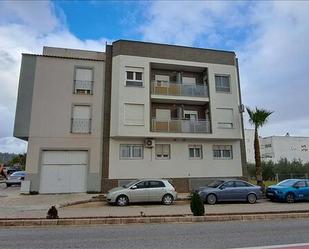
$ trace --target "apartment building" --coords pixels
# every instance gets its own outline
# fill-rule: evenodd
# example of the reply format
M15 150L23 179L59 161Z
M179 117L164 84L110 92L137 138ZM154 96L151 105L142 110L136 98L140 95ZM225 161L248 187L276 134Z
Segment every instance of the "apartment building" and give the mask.
M270 161L277 162L281 159L285 158L290 161L296 160L300 160L304 163L309 163L309 137L303 137L291 136L288 134L285 136L272 136L268 137L260 138L261 159L265 161Z
M245 173L245 155L244 134L242 117L243 107L241 101L237 58L234 52L122 40L118 40L106 46L106 53L58 48L44 47L42 55L23 54L14 131L14 136L28 141L28 147L26 169L31 185L31 191L42 193L103 192L137 178L168 178L173 182L178 192L186 192L218 177L242 177Z
M103 113L104 72L105 68L105 54L101 52L84 51L58 48L44 47L42 55L23 54L22 59L14 132L14 136L28 141L27 159L26 164L27 178L30 182L30 191L42 193L65 193L101 191L102 161Z
M103 165L103 185L108 187L121 185L131 179L154 177L171 179L179 192L187 191L217 177L239 177L243 176L245 156L242 115L243 109L241 101L237 59L234 52L223 51L120 40L107 47L107 60L111 60L111 104L110 127L109 156L106 151L104 156L109 158L109 164Z

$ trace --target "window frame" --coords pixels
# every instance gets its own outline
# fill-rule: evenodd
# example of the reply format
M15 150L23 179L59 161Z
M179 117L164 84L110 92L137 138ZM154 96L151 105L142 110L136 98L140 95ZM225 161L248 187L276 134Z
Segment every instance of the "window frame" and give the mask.
M88 66L84 66L76 65L75 67L74 65L74 70L73 87L73 94L80 95L93 95L94 93L94 67ZM82 69L91 70L92 72L91 81L88 82L91 82L91 90L84 90L86 91L90 91L89 93L77 92L76 85L76 83L78 79L76 78L78 69Z
M119 159L122 160L143 160L144 158L144 145L142 144L120 144L119 147ZM122 154L122 147L126 147L125 146L129 147L129 157L123 157ZM136 157L132 156L134 155L134 147L140 147L141 149L141 155L140 157Z
M92 104L82 103L73 103L71 109L71 116L70 133L73 134L91 134L92 132ZM73 120L75 119L74 114L74 107L76 107L77 106L85 106L89 107L89 131L87 132L74 132L73 129Z
M126 67L125 70L125 86L128 87L134 87L143 88L144 86L144 69L142 68ZM128 73L133 73L133 79L128 79ZM137 80L137 73L140 73L141 75L141 80ZM135 83L139 83L142 85L134 85L134 82ZM131 85L127 83L131 83L129 82L133 83L132 85Z
M155 144L155 159L158 160L170 160L171 158L171 145L169 144ZM168 152L169 150L168 157L164 157L164 152L163 154L164 149L163 148L164 146L168 146ZM157 150L157 146L162 146L161 151L162 155L161 153L161 157L158 157L157 154L158 154L156 150Z
M230 74L215 74L215 89L217 93L224 93L228 94L232 93L231 86L231 78ZM228 78L229 88L228 86L229 91L220 90L217 85L216 77L226 77ZM220 87L221 89L225 87L220 86L222 87ZM223 83L221 82L220 82L221 84ZM226 90L227 88L225 86Z
M192 145L188 145L189 159L190 160L202 160L203 158L203 146L201 145L196 144L196 145L194 144ZM199 149L200 151L200 155L198 158L196 155L196 149ZM190 149L193 149L193 157L191 157L190 153Z
M231 145L214 145L212 146L213 154L213 159L218 160L233 160L233 146ZM224 155L224 151L230 151L230 157L225 157ZM215 153L218 152L218 150L220 155L219 157L215 156ZM227 150L222 147L230 147L230 150ZM218 147L218 149L215 148Z

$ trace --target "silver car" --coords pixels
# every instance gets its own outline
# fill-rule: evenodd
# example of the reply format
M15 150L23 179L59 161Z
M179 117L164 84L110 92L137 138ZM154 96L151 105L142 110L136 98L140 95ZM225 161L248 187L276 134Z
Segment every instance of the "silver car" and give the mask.
M26 175L26 172L24 171L17 171L15 172L10 175L6 181L7 188L8 187L10 187L12 185L21 185L21 182L25 179Z
M141 202L161 202L166 205L171 205L177 197L177 193L175 189L171 183L167 180L159 179L139 179L141 180L136 180L125 185L124 186L111 189L107 194L106 198L108 203L114 203L120 206L124 206L130 203Z

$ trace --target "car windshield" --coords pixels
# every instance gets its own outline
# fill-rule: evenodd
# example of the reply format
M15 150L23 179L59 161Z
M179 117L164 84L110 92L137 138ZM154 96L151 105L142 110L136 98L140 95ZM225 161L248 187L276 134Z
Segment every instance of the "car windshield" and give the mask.
M293 180L285 180L277 184L279 186L291 186L297 181Z
M141 180L135 180L133 181L132 181L127 184L122 186L124 188L128 188L136 183L140 181Z
M215 181L209 184L208 187L215 188L216 188L222 184L223 183L225 182L223 181L218 180L216 181Z
M12 176L22 176L25 174L22 172L15 172L10 175Z

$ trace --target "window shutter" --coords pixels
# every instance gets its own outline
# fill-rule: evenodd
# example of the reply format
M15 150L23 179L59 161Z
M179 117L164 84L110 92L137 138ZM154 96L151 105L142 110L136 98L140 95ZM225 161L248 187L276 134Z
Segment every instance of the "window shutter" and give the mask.
M74 106L73 109L73 118L78 119L90 119L90 106Z
M77 68L76 71L76 80L83 81L92 81L92 69L87 69Z

